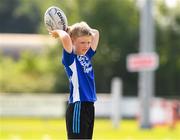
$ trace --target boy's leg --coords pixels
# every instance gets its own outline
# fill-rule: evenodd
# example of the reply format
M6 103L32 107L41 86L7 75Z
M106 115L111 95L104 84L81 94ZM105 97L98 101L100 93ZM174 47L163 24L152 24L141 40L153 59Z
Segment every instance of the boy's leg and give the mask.
M92 139L94 123L94 104L90 102L75 102L77 103L69 104L66 113L66 124L68 139Z
M81 128L81 102L74 102L76 103L72 103L68 105L66 113L66 123L67 135L68 139L83 139L84 137L81 132L82 131Z
M95 116L94 111L94 103L90 102L82 102L81 118L82 122L81 120L81 125L82 133L83 133L85 138L88 139L92 139L94 126L94 114Z

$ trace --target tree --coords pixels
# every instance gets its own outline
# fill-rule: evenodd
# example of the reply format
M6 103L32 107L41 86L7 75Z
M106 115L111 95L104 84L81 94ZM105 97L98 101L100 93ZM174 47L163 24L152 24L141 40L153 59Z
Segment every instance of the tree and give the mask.
M41 22L40 17L41 17L40 12L38 6L34 1L30 2L31 3L21 0L1 0L0 3L0 26L0 32L5 33L37 33L39 28L40 22Z
M180 21L179 6L173 9L169 9L167 6L162 3L160 3L159 8L160 15L157 19L157 40L156 38L157 44L157 50L159 54L160 58L160 66L158 70L157 71L156 90L157 96L161 96L175 98L178 96L180 89L179 85L180 81L180 72L179 74L180 68L180 56L179 54L180 50L179 45L180 47L179 37L180 39Z

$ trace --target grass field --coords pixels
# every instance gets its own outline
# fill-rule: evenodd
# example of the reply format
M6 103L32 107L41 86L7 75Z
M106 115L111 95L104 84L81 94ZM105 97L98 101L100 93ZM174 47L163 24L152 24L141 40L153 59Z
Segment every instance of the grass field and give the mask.
M0 121L0 140L62 140L66 139L66 135L65 120L63 119L33 119L17 118L11 119L13 118L1 118ZM113 129L112 125L110 120L102 119L96 119L95 124L93 139L96 140L180 140L180 122L176 125L176 129L171 129L167 126L162 127L162 126L147 130L143 130L139 129L137 121L129 120L125 120L121 121L119 129Z

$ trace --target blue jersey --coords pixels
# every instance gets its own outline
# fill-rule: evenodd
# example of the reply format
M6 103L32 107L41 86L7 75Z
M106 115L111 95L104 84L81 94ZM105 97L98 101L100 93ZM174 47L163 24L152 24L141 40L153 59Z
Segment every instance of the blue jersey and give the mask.
M94 51L90 48L85 55L77 55L72 52L73 53L69 53L63 49L63 53L62 62L65 68L65 70L69 79L70 89L69 103L73 103L77 101L87 101L92 102L96 101L96 94L95 83L93 67L92 68L91 59L92 57L95 53L95 51Z

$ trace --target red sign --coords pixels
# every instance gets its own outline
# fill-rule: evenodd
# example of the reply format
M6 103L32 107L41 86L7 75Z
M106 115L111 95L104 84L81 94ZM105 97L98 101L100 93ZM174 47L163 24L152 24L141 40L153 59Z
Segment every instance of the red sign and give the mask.
M159 58L157 54L155 53L139 53L135 54L132 54L128 55L127 60L127 67L128 71L133 72L147 71L154 70L158 67L159 63Z

